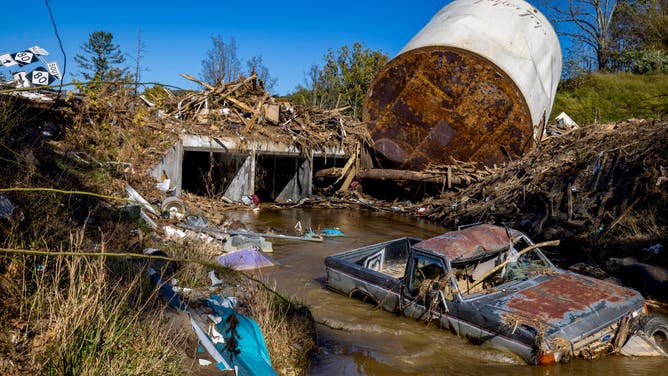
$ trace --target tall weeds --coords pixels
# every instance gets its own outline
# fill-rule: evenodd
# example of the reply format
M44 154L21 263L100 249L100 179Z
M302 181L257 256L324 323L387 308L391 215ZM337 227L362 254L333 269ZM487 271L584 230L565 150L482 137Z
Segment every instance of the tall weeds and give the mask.
M314 323L309 309L303 305L283 298L274 292L275 286L271 290L257 284L252 284L249 290L247 304L250 316L256 320L263 333L271 359L273 368L281 375L303 375L310 364L310 356L316 347L315 338L316 338Z
M162 316L162 309L152 310L151 302L155 302L154 290L143 285L146 279L141 269L129 263L125 265L127 275L122 278L110 267L107 258L62 257L55 251L54 255L41 258L31 257L15 257L8 262L19 266L9 270L22 270L19 278L11 278L18 286L8 290L20 295L13 298L21 304L18 310L6 313L3 330L9 337L4 340L2 353L12 358L0 362L0 373L17 374L32 373L54 375L97 375L180 374L178 350L184 339L173 337L173 332L165 329L166 321ZM83 229L70 237L70 250L83 251Z

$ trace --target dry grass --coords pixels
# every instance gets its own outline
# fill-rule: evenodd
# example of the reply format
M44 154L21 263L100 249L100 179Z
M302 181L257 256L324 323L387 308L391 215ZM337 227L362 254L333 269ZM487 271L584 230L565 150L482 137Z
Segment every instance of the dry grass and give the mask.
M54 252L54 256L42 257L17 257L5 262L12 275L6 276L4 298L15 299L21 306L10 312L3 312L2 331L6 334L1 343L0 374L23 374L30 373L56 375L77 374L115 375L128 374L180 374L177 349L184 339L169 337L160 310L153 310L150 303L155 300L154 290L143 285L146 279L141 270L129 264L124 266L129 275L119 277L105 258L63 257ZM72 235L70 249L82 251L84 230Z
M273 368L281 375L288 376L305 374L310 362L310 356L316 346L315 339L315 328L313 319L307 307L285 299L274 292L254 283L249 289L246 303L251 317L256 320L263 333L271 359Z

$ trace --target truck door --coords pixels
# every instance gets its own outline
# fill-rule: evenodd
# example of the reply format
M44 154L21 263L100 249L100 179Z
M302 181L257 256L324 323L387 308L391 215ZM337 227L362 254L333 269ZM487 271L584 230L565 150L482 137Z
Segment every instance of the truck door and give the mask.
M442 312L446 309L443 299L443 294L439 292L450 282L446 275L446 269L442 259L429 255L415 252L411 257L408 264L408 272L406 275L403 294L404 312L407 316L424 319L428 319L429 311Z

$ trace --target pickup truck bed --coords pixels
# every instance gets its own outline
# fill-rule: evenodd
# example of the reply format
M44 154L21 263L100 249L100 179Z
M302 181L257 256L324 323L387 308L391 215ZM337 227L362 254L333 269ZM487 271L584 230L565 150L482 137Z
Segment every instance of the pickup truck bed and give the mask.
M327 257L325 263L328 272L327 287L351 297L362 291L366 297L372 298L378 303L382 303L384 309L392 312L397 311L401 280L404 276L411 246L421 241L417 238L405 237L355 249ZM378 297L386 297L381 302Z

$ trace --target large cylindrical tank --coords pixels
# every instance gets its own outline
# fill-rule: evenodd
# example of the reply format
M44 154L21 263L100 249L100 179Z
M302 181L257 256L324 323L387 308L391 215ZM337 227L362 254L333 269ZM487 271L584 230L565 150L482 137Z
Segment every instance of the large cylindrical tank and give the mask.
M489 166L507 160L510 155L520 155L539 141L546 120L550 113L561 72L562 57L559 41L550 23L534 6L522 0L455 0L440 10L432 19L381 71L373 80L364 104L363 117L375 142L375 148L398 168L421 169L428 163L447 164L452 159L482 162Z

